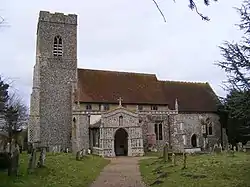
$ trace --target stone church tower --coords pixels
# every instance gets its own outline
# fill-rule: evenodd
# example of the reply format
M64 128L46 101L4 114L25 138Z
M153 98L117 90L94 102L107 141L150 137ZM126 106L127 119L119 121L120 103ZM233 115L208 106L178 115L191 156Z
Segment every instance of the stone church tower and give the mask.
M72 93L75 88L77 79L77 15L65 15L61 13L55 13L53 14L49 12L41 11L39 17L37 29L36 63L34 67L33 82L33 87L31 97L29 131L29 142L33 142L40 141L42 145L47 145L51 148L57 145L61 149L70 148L71 144L70 140L71 136L72 112L73 98Z

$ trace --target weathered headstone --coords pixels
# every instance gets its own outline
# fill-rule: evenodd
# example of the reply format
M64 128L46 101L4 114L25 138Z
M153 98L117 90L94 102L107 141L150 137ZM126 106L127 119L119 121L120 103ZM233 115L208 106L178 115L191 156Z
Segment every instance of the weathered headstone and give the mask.
M237 144L237 148L239 152L242 152L243 150L243 146L242 142L240 142Z
M164 162L168 162L169 161L168 150L168 146L167 143L164 147L163 152L163 158Z
M76 159L77 161L81 160L81 151L77 151L76 155Z
M12 164L11 163L12 167L12 171L11 175L15 175L16 176L18 175L19 161L20 150L18 145L16 143L15 149L13 153L12 162L11 160Z
M89 148L88 150L88 154L91 154L91 150Z
M58 145L57 148L57 153L60 153L61 151L61 145Z
M172 154L172 162L173 166L176 166L176 156L173 152Z
M219 146L216 142L216 144L214 144L213 152L218 154L219 153L223 152L222 151L222 147L219 143Z
M152 148L152 152L157 152L158 151L157 148Z
M247 153L248 152L250 151L250 141L248 141L243 147Z
M33 173L34 170L36 166L36 149L34 145L32 145L31 148L31 154L29 156L28 168L28 172L29 174Z
M218 147L217 147L213 150L215 151L213 152L218 154L222 152L222 148Z
M52 154L53 156L56 152L56 146L53 146L52 149L51 153L52 151Z
M45 166L46 152L46 147L41 147L40 150L41 148L40 153L40 154L38 162L37 167L44 167Z
M212 147L209 147L209 152L212 153L213 149Z
M27 153L30 154L31 154L32 150L32 144L30 143L28 143Z
M234 153L236 150L236 146L234 146L233 149Z
M184 151L183 156L183 169L186 169L187 167L187 162L186 164L187 160L187 155Z
M13 144L15 145L11 145L11 147L9 151L11 152L8 153L9 157L9 163L8 172L8 176L12 176L13 175L17 176L18 172L19 160L19 156L20 152L18 144Z

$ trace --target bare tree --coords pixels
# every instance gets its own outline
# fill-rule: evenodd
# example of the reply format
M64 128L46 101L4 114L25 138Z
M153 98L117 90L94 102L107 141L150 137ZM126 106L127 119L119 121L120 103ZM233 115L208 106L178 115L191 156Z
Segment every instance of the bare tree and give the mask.
M204 15L200 12L199 11L197 6L195 0L188 0L189 4L188 6L190 9L195 11L202 19L202 20L209 21L210 19L209 17ZM152 0L156 6L158 10L163 18L164 22L166 22L166 18L165 18L164 14L160 8L160 7L157 2L156 0ZM212 0L204 0L203 1L206 6L209 6L210 5L210 1ZM213 0L213 1L217 2L219 0ZM177 0L173 0L174 2Z
M18 113L18 117L17 121L18 123L18 127L21 128L24 124L25 120L26 122L28 118L28 108L25 104L23 100L22 101L21 97L14 93L12 94L10 94L8 102L8 106L12 106Z
M6 104L6 107L4 113L5 124L2 126L2 130L8 133L8 135L11 142L13 139L17 141L19 133L23 130L24 126L26 126L28 117L28 109L27 107L22 100L22 99L15 94L11 94L13 95L10 95L8 100Z
M27 107L19 96L15 93L11 94L9 92L10 85L0 78L0 119L1 117L0 131L4 132L8 135L9 143L11 143L13 139L17 142L18 138L18 136L26 124L28 117L28 109Z

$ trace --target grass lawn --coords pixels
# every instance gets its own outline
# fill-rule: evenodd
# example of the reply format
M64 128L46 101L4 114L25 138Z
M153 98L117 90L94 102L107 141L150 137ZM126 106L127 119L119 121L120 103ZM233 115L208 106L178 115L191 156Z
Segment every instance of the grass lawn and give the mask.
M188 155L187 158L187 169L182 169L183 165L183 161L182 156L176 157L176 166L172 166L171 162L167 163L163 163L162 159L158 158L145 159L140 161L140 168L143 179L145 183L151 186L164 187L250 187L250 154L242 153L235 153L234 157L228 154L224 153L219 155L198 155L194 156Z
M143 156L150 157L160 157L164 154L163 153L159 151L160 152L145 152L145 155Z
M45 163L46 167L37 169L35 171L32 175L27 175L28 158L27 154L21 154L19 177L15 178L11 178L6 175L8 174L4 172L0 172L0 187L60 187L86 187L90 185L95 179L99 174L102 169L109 163L109 161L97 156L88 156L80 161L76 161L75 157L71 154L67 154L61 153L63 154L53 155L50 154L46 155L46 161Z

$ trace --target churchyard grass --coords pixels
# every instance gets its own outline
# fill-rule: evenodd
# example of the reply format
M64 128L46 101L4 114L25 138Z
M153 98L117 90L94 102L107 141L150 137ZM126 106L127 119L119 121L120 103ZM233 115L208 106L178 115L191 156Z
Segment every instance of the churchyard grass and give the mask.
M18 178L11 177L13 178L8 177L6 172L0 172L0 187L53 187L86 187L90 185L95 179L99 174L104 167L109 163L109 161L97 156L88 156L84 157L81 161L76 161L75 157L71 154L62 153L54 155L50 154L47 154L45 163L46 167L44 168L39 168L35 169L34 173L30 175L27 174L28 158L27 153L21 155L20 162L20 169Z
M234 156L228 153L200 155L187 155L187 169L182 169L183 165L183 160L182 156L177 156L176 159L177 166L173 166L172 162L164 163L162 159L158 158L144 159L140 161L140 168L141 172L144 182L150 186L165 187L167 186L172 187L234 187L250 187L250 154L236 152Z
M161 157L162 156L162 152L155 152L151 151L153 152L145 152L145 155L143 156L150 157Z

